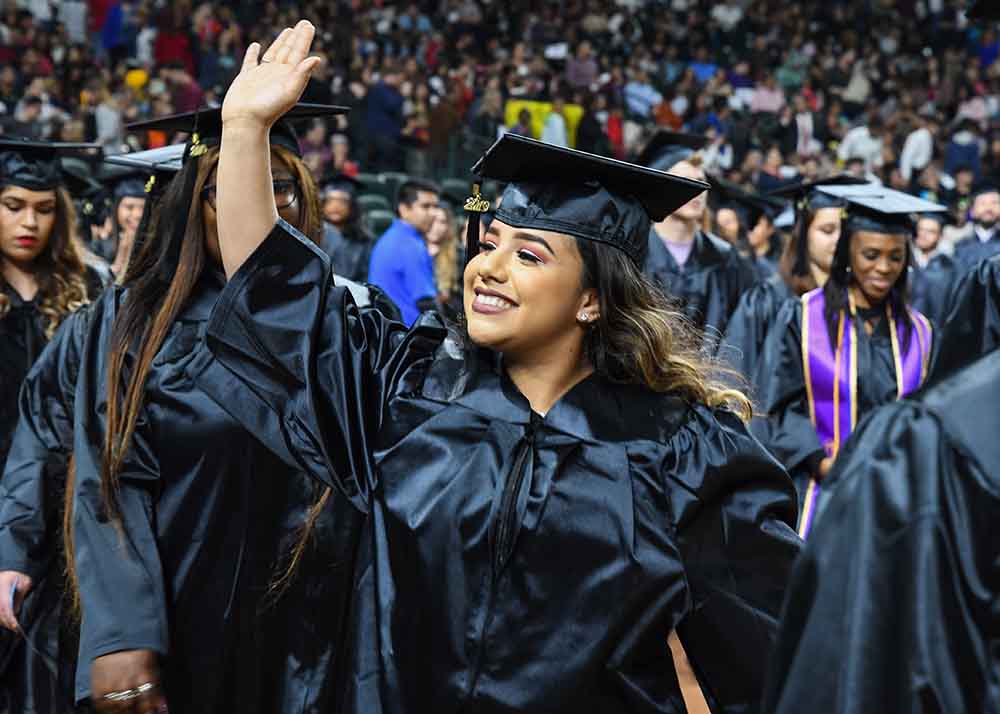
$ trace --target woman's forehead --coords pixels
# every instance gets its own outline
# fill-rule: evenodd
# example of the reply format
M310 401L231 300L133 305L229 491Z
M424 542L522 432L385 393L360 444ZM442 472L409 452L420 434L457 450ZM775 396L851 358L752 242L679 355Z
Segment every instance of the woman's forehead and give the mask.
M33 190L15 185L8 185L0 189L0 197L6 197L11 196L28 202L37 203L54 200L56 197L56 191L52 189L40 190Z

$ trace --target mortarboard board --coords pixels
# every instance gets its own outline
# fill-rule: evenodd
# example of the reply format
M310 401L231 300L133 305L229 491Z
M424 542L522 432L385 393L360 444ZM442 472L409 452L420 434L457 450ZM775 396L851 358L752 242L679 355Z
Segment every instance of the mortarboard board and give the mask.
M762 216L766 216L773 222L778 215L784 210L785 201L769 196L752 193L729 181L713 176L708 178L711 186L709 197L716 209L729 208L735 211L739 217L745 229L752 230Z
M325 178L320 182L321 190L324 194L329 191L339 191L347 193L353 197L365 189L365 183L356 178L343 173L338 173Z
M221 139L222 129L221 107L201 109L196 111L175 114L130 124L127 127L129 131L144 131L153 130L171 133L186 133L192 136L188 142L193 152L196 146L202 145L208 147L217 145ZM283 147L301 157L298 137L291 122L345 114L350 108L340 106L308 103L297 103L271 127L270 142Z
M919 213L944 212L947 207L874 183L860 185L823 185L817 189L824 193L842 198L848 202L848 230L842 233L842 240L855 231L864 230L882 233L899 233L912 234L913 230L912 214Z
M496 219L513 227L550 230L583 239L604 243L621 249L641 266L644 261L651 221L660 221L708 188L707 184L648 168L507 133L495 142L473 167L473 173L480 177L508 183L495 214ZM472 243L473 222L478 229L478 221L470 221L469 243ZM478 252L477 246L469 245L469 257ZM467 200L466 209L475 211Z
M87 154L98 155L102 148L99 144L34 141L12 138L0 139L0 183L19 186L29 190L43 191L55 188L63 183L65 178L60 159L67 154Z
M660 170L666 171L705 147L708 142L707 137L701 135L658 130L647 142L635 160L637 164Z

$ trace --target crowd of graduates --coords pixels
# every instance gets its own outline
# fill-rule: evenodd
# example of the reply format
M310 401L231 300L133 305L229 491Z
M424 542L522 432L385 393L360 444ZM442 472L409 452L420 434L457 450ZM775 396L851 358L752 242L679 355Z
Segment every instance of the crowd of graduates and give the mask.
M332 38L276 5L229 48L227 88L181 112L142 111L109 142L56 141L40 117L5 127L0 153L0 712L113 712L692 711L992 711L1000 702L991 682L995 544L1000 315L1000 187L983 162L946 174L955 191L933 190L848 150L839 166L799 150L796 170L725 166L731 135L690 121L640 130L632 147L603 144L590 153L497 123L460 188L431 161L428 178L396 173L400 133L379 136L368 103L315 90L329 78ZM352 40L361 56L407 60L410 35L437 37L416 3L401 14L367 13ZM732 43L755 13L732 1L711 12L711 38ZM450 2L446 16L464 38L489 46L481 5ZM980 27L987 56L989 3L962 15L954 43ZM596 38L599 8L580 4L580 26ZM928 4L922 21L953 29L954 18ZM615 37L642 6L621 5ZM699 18L697 5L674 1L671 14ZM642 95L623 87L630 120ZM289 27L261 44L272 21ZM110 63L129 55L104 45ZM930 113L914 114L935 137ZM941 148L933 139L923 176Z

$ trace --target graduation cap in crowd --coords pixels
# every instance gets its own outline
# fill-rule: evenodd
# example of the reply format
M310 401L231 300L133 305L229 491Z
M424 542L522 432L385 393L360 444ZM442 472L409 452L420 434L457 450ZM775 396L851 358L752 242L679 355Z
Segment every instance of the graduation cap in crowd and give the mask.
M197 161L208 149L220 145L223 126L221 106L176 114L131 124L127 128L131 131L147 131L152 130L170 133L186 133L188 138L182 161L183 167L191 167L182 172L184 183L182 191L184 202L177 207L179 215L186 215L194 198L194 188L197 175ZM294 106L271 127L269 138L271 145L282 147L301 158L301 152L297 135L292 125L293 121L313 119L344 114L350 110L341 106L305 103L299 103ZM164 238L169 241L161 278L165 282L169 283L175 275L186 225L179 219L174 225L173 235Z
M326 177L320 183L322 195L334 191L343 192L349 194L353 199L365 189L365 183L356 178L343 173L339 173Z
M207 148L217 146L221 142L222 128L221 106L170 115L130 124L127 127L129 131L160 131L170 134L183 133L188 134L189 154L194 157L200 156ZM272 126L270 133L270 143L287 149L297 156L301 156L298 136L292 123L345 114L350 108L340 106L299 102L294 106Z
M840 174L826 178L812 181L801 181L782 186L768 193L772 197L788 200L793 204L797 230L791 239L796 241L795 262L792 273L799 276L809 275L808 226L806 218L808 213L827 208L845 209L848 205L846 198L821 191L822 186L860 186L870 183L866 180L849 174Z
M104 184L95 177L96 172L90 162L65 157L60 161L63 178L63 184L70 194L76 207L81 233L85 238L90 235L89 226L104 222L111 208L112 202L111 193Z
M53 189L63 184L66 179L61 162L61 157L72 154L95 157L100 155L101 148L100 144L34 141L14 138L0 138L0 182L7 185L15 185L29 190L40 191Z
M659 130L649 139L636 159L636 164L663 171L667 171L677 164L689 158L707 145L708 141L707 137L700 135Z
M752 230L762 217L766 217L773 223L785 208L785 201L771 196L754 193L746 190L734 183L718 177L712 176L708 178L711 186L709 198L716 211L726 208L733 210L738 216L743 227L747 230Z
M841 198L848 203L848 230L842 232L841 236L842 240L855 231L869 231L881 233L911 235L913 231L912 215L920 213L934 213L947 211L946 207L875 183L860 185L824 185L816 188L824 193Z
M549 230L613 246L623 251L640 266L644 263L651 221L660 221L708 188L707 184L648 168L507 133L495 142L472 168L477 177L508 183L494 215L497 220L518 228ZM469 220L468 253L470 257L478 253L478 230L480 221ZM488 210L488 202L478 195L478 183L465 209L473 213Z

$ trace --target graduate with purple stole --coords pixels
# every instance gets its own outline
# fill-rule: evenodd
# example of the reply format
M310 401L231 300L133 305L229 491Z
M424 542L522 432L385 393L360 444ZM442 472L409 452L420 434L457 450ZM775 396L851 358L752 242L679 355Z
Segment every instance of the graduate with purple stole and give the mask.
M798 531L804 538L812 527L823 480L859 421L871 409L915 392L925 381L937 347L931 322L909 304L907 285L913 229L910 213L945 210L940 206L875 184L859 186L827 186L820 189L844 199L848 204L846 224L836 248L828 283L783 306L766 342L757 377L761 398L759 406L764 417L755 423L756 434L792 474L798 488L801 505Z

